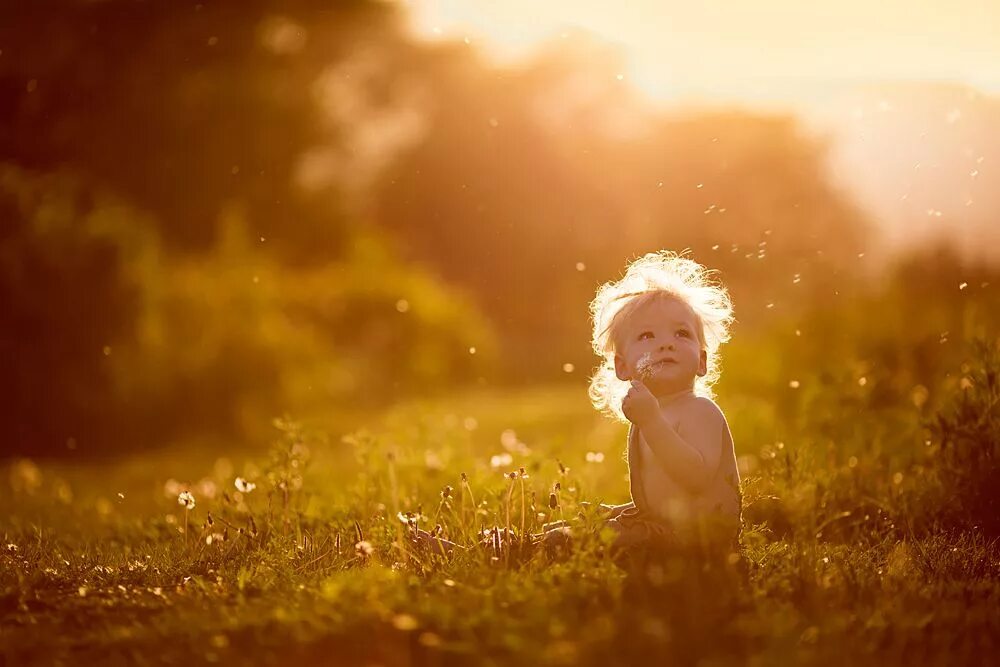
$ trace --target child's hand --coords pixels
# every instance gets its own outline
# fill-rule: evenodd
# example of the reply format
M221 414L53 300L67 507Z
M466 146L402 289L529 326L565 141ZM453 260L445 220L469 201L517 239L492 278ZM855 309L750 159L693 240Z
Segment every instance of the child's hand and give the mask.
M660 407L656 398L640 380L631 380L631 387L622 402L622 410L627 419L637 426L647 423L660 415Z

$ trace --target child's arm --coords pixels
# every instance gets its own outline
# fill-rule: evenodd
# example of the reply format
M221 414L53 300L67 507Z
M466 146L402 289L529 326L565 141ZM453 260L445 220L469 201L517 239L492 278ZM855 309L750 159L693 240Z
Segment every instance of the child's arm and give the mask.
M673 428L662 415L655 398L644 385L638 382L632 382L636 393L625 415L638 427L660 466L671 478L691 492L698 492L709 482L721 459L722 434L725 427L724 416L714 403L706 399L695 400L679 425L679 430Z

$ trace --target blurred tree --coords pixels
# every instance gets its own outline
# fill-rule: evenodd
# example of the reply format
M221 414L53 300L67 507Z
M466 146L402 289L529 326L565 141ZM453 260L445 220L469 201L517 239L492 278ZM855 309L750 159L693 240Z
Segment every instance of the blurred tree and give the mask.
M12 431L0 455L77 453L92 456L189 435L260 436L275 413L334 405L375 406L405 394L433 392L455 381L471 382L489 362L495 346L489 326L470 302L421 269L401 263L383 239L355 232L341 259L320 265L288 266L276 260L250 231L239 206L225 210L217 244L196 256L163 254L152 222L110 195L95 196L67 174L34 175L14 166L0 164L0 370L5 380L0 398L0 416Z
M63 173L34 177L18 168L0 164L0 369L4 378L0 414L10 433L10 451L29 451L42 442L48 450L75 448L77 442L95 437L114 412L110 359L128 339L129 325L137 315L142 278L131 264L155 250L155 236L134 211L109 196L96 196Z
M422 141L393 164L378 184L374 214L379 224L395 233L409 256L435 265L447 279L468 287L499 325L510 362L504 366L511 378L559 374L565 360L584 368L593 361L588 348L587 304L599 282L616 278L628 259L659 248L693 249L696 259L722 270L737 299L738 316L743 323L764 317L766 304L819 294L837 280L836 270L850 270L866 240L862 216L825 178L823 145L801 134L792 118L757 116L739 112L690 111L665 114L649 111L615 73L623 70L615 54L573 35L526 67L486 71L466 45L445 45L400 64L401 75L420 81L425 90L426 133ZM795 273L806 277L793 289Z
M244 203L250 228L271 241L272 248L300 259L319 260L336 253L344 239L349 203L333 197L316 202L296 188L295 178L303 153L318 142L344 142L317 102L314 83L327 66L368 42L388 40L396 31L396 11L380 3L352 0L333 3L317 0L249 0L238 2L44 0L7 7L0 29L0 157L38 171L70 166L104 189L113 190L153 216L167 250L206 250L214 241L218 215L231 199Z
M361 225L356 198L405 134L386 142L383 131L399 125L399 105L387 85L354 68L357 54L403 42L396 9L377 2L270 1L216 2L49 0L6 9L0 28L0 159L3 165L0 253L5 401L1 411L19 435L7 452L59 453L70 445L89 455L199 430L241 434L283 410L336 401L384 401L405 391L428 390L457 378L470 379L490 355L490 333L472 306L430 274L398 261L389 242Z

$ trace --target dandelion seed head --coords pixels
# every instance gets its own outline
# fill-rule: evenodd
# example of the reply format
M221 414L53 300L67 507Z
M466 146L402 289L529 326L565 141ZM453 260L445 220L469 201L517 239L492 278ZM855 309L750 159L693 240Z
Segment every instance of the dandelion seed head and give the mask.
M195 499L193 495L188 491L182 491L178 496L178 504L183 506L188 510L192 510L195 506Z
M250 493L256 488L256 484L248 481L241 477L237 477L235 480L234 485L237 490L242 493Z

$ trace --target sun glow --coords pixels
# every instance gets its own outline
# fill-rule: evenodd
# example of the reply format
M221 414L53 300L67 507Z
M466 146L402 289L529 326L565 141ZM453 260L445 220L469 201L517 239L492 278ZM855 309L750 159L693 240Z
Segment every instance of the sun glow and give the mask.
M607 46L606 59L620 59L617 75L659 102L698 99L736 101L793 100L801 95L802 83L818 81L943 80L965 83L989 92L1000 92L1000 71L992 65L1000 60L1000 40L996 39L995 26L1000 24L1000 4L975 0L935 1L888 0L876 3L848 0L807 3L791 0L681 2L674 0L638 0L628 3L602 1L532 0L414 0L409 3L412 33L426 40L465 40L499 62L517 64L553 41L580 39L588 33Z

